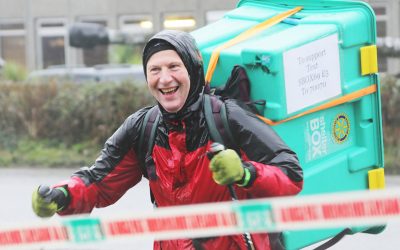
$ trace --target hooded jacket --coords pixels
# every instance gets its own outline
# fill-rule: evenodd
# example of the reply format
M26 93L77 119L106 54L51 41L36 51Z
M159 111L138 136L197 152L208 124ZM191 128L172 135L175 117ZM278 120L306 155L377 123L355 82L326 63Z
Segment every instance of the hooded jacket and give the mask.
M161 40L173 46L187 68L191 81L189 95L182 109L176 114L167 113L159 104L161 115L156 132L154 146L151 153L152 159L145 162L155 168L155 175L149 179L149 185L158 207L172 206L213 202L230 201L231 197L227 187L216 184L213 180L206 154L209 150L212 142L201 105L204 82L204 73L201 59L193 38L187 33L175 31L163 31L151 38L144 50L144 69L152 46ZM296 155L269 126L261 121L253 114L241 108L232 100L226 100L226 110L231 130L240 150L243 163L253 174L249 185L245 187L234 186L238 199L247 199L297 194L302 189L303 174ZM138 183L143 175L137 154L140 129L145 115L150 108L143 108L128 117L120 127L107 141L99 157L93 166L80 169L65 183L58 185L67 185L71 200L69 204L60 214L90 213L94 207L103 207L114 203L129 189ZM247 249L242 235L212 237L199 240L187 239L156 241L153 249L233 249ZM271 249L267 233L251 235L256 249Z

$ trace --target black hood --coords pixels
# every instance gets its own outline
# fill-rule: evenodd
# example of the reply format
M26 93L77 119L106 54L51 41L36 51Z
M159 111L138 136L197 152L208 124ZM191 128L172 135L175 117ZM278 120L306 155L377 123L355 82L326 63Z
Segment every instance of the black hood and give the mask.
M184 105L181 110L174 114L166 112L160 104L159 105L164 117L171 119L182 119L187 116L190 112L198 109L200 100L200 95L203 89L205 81L204 78L203 63L201 56L194 39L189 33L175 30L165 30L158 33L151 38L146 45L143 51L143 65L145 74L146 76L146 68L148 60L155 50L158 52L160 49L154 49L155 46L159 46L160 42L162 43L166 42L171 45L181 58L189 74L190 80L190 88L188 97ZM172 49L168 46L163 46L167 49Z

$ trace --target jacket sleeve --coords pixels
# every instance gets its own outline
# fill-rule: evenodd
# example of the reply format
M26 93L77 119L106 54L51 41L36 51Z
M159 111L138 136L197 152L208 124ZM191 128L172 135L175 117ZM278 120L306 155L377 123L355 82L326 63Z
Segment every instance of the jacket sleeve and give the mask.
M296 154L289 148L272 128L259 119L256 115L241 108L232 101L227 101L226 104L229 124L234 137L242 152L242 159L246 167L248 167L252 175L249 185L245 188L252 196L257 198L274 196L291 195L297 194L301 191L303 184L303 172L301 168Z
M82 167L79 171L75 172L69 180L60 183L55 186L66 186L70 196L70 201L68 206L58 213L61 215L83 213L90 213L94 207L104 207L114 203L130 188L137 184L142 179L142 172L139 160L136 155L135 149L139 136L138 132L142 122L145 108L128 117L125 121L111 137L106 142L99 156L91 167Z

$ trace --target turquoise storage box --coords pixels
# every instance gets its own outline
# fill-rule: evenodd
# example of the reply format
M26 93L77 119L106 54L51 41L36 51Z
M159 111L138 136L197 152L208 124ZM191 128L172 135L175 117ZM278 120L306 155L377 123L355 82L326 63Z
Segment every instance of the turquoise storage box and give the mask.
M251 83L251 96L253 100L266 100L266 107L260 112L270 121L273 128L297 153L304 171L304 188L300 195L380 188L384 188L383 161L383 147L380 105L379 80L377 72L375 15L370 7L364 2L347 1L287 0L280 1L268 0L243 0L238 3L237 8L229 12L219 21L192 32L200 48L206 68L215 49L250 28L290 9L301 6L301 10L280 22L230 47L222 49L211 82L211 86L218 86L226 82L234 65L240 64L245 68ZM288 249L298 249L334 236L347 227L343 224L343 228L324 230L315 230L284 232L285 244ZM367 230L367 228L352 228L353 233ZM368 232L380 232L369 228Z

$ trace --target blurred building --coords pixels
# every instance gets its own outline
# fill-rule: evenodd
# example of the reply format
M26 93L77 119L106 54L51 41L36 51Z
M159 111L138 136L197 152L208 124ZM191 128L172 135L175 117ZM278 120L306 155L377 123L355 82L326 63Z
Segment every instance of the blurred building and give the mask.
M111 29L128 31L134 34L134 38L137 43L142 43L152 34L165 28L190 31L203 26L222 17L225 12L234 9L238 0L165 0L159 1L153 0L147 1L135 0L13 0L0 0L0 56L6 61L16 62L31 70L45 68L52 65L90 65L108 63L108 57L107 46L98 46L93 49L82 50L73 48L68 45L68 26L76 22L92 22L102 24ZM376 13L377 17L378 37L400 37L400 0L368 0ZM380 70L396 74L400 72L400 59L385 58L380 58Z

